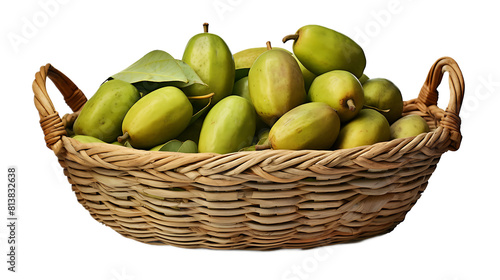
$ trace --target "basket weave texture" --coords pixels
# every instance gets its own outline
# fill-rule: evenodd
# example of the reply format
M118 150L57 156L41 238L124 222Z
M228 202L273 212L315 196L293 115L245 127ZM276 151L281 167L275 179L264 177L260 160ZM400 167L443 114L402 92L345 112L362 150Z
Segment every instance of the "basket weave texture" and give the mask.
M464 92L463 76L456 62L451 57L442 57L433 64L417 98L404 102L404 114L418 114L427 121L432 131L414 137L394 140L356 148L330 151L305 151L271 150L232 153L223 155L206 153L191 154L138 150L110 144L94 143L81 143L67 136L65 126L72 115L60 116L54 107L46 89L47 76L54 83L73 112L78 112L86 102L86 97L69 78L50 64L41 67L33 83L34 99L47 147L53 150L78 200L89 212L94 219L110 227L123 236L145 243L191 248L266 250L288 248L310 248L332 244L355 241L390 232L402 221L421 195L444 152L458 149L461 141L459 114ZM437 106L438 94L437 89L445 72L449 74L450 98L448 107L444 111Z

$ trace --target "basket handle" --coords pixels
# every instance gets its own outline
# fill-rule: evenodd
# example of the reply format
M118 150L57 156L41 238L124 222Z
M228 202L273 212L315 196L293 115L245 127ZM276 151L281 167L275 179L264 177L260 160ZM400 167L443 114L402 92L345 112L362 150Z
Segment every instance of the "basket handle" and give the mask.
M50 79L62 94L66 103L74 113L78 111L83 107L87 99L81 90L65 75L50 64L47 64L41 67L39 72L36 73L32 86L34 94L34 102L40 117L40 125L44 133L47 147L51 149L57 154L61 151L62 145L60 141L62 137L67 134L62 120L57 111L56 111L47 91L46 84L47 77L51 78Z
M429 108L430 114L440 117L440 126L450 131L450 138L451 142L448 147L452 150L457 150L460 145L462 137L460 131L461 120L459 115L463 100L465 87L462 73L456 61L449 57L442 57L433 64L423 85L417 99L427 107ZM443 114L441 109L437 108L438 94L437 89L446 71L449 75L450 98L448 106Z

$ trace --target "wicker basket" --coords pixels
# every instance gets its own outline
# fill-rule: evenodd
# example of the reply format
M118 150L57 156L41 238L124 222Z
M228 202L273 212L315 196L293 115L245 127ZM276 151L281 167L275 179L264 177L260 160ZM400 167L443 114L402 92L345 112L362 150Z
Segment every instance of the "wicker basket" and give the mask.
M432 131L411 138L397 139L368 146L332 151L309 151L270 150L232 153L223 155L206 153L192 154L144 151L110 144L81 143L65 135L66 114L62 119L55 110L46 90L47 76L52 80L73 112L79 111L87 100L83 93L65 75L49 64L42 67L35 77L33 89L46 144L56 155L80 203L88 210L93 218L110 227L123 236L145 243L169 245L188 248L239 249L264 250L286 248L310 248L331 244L355 241L389 232L399 224L421 195L442 154L449 150L458 150L461 140L459 113L464 93L464 81L457 63L449 57L443 57L433 65L417 99L405 101L404 114L416 114L424 116ZM437 88L445 72L449 72L450 98L448 109L444 110L437 107Z

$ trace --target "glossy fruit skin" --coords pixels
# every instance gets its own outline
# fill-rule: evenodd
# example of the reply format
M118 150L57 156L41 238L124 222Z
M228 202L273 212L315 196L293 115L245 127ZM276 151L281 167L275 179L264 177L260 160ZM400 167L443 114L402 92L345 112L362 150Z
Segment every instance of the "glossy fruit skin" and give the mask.
M257 57L268 50L267 47L256 47L254 48L248 48L233 54L235 65L235 81L237 81L244 77L248 76L249 70L257 58ZM282 48L276 48L276 47L272 49L277 49L285 51L291 54L293 54L287 50Z
M308 94L309 99L314 102L322 102L326 103L336 110L342 123L347 122L355 117L361 110L365 102L363 88L356 77L350 72L343 70L335 70L323 74L315 78L311 85ZM351 111L347 103L349 99L353 100L355 106L355 110Z
M246 76L235 82L233 89L233 94L236 95L240 96L246 99L250 102L252 102L249 91L248 84L248 76ZM268 125L262 121L258 114L256 112L255 116L256 120L256 133L258 133L263 130L268 129L270 129ZM253 102L252 105L253 107Z
M399 89L394 83L387 79L383 78L374 78L366 81L363 85L365 100L365 104L382 110L390 110L387 112L381 112L388 120L390 124L394 122L402 116L403 108L404 104L401 91Z
M231 51L223 39L216 34L208 33L201 33L193 36L188 42L183 53L182 61L189 65L208 86L208 88L195 84L184 89L188 96L199 96L211 93L215 93L212 99L211 104L213 105L225 97L231 94L234 82L235 72L235 65ZM200 107L207 103L207 101L196 101L194 104L200 103Z
M255 133L256 124L255 121L255 112L251 103L243 97L232 95L223 99L214 106L208 113L204 120L200 135L198 146L199 153L214 153L223 154L235 152L251 144Z
M156 90L143 97L131 107L123 121L122 130L123 133L128 133L129 137L127 140L132 147L142 149L150 149L158 145L176 137L187 127L192 117L193 109L191 104L186 96L179 88L168 86Z
M260 55L268 50L267 47L256 47L254 48L249 48L238 52L233 55L236 69L249 68L252 66L255 61ZM272 48L276 50L281 50L286 52L290 54L293 54L286 49L274 47Z
M296 56L294 56L294 57L298 63L300 68L303 75L304 80L304 84L306 92L308 92L311 85L314 80L317 76L317 75L313 73L309 70L298 60Z
M233 94L236 95L243 97L249 101L251 102L251 99L248 86L248 76L246 76L235 82L234 86L233 87Z
M366 58L363 49L357 43L347 36L334 30L318 25L307 25L302 27L296 32L300 37L294 41L293 48L293 52L306 68L315 74L318 75L334 70L345 70L351 72L357 77L361 77L366 66Z
M268 139L272 149L287 149L292 150L313 149L317 150L328 149L333 145L339 133L340 127L340 120L335 110L325 103L319 102L310 102L298 106L284 114L271 128Z
M132 84L119 80L110 80L101 85L94 95L85 103L73 126L74 134L92 136L108 143L116 141L117 137L121 135L121 128L123 119L128 111L141 97L139 92Z
M425 120L419 115L412 114L408 115L402 117L396 121L390 126L391 136L392 139L411 137L417 136L422 133L426 133L430 131L429 127Z
M248 76L248 84L250 96L253 104L258 115L267 125L271 126L285 113L295 107L306 102L306 94L303 75L297 62L294 57L287 52L280 50L271 49L259 56L250 69Z
M390 126L386 118L376 110L370 109L362 109L356 117L340 129L339 135L334 145L334 149L343 149L375 144L376 143L390 140Z

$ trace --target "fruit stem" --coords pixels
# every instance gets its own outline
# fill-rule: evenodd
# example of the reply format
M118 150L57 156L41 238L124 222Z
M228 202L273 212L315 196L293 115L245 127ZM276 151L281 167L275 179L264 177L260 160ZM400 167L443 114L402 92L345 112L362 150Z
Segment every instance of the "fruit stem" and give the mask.
M123 143L130 137L128 133L129 132L125 132L123 135L118 137L117 140L118 142Z
M285 43L290 40L297 40L299 38L299 34L292 34L290 35L285 36L282 40L284 44Z
M216 94L214 93L209 93L209 94L198 96L188 96L189 101L190 100L194 100L205 99L210 98Z
M209 25L206 21L203 25L204 31L204 33L208 33L208 27Z
M267 50L271 50L272 49L271 42L269 41L266 42Z
M348 99L350 100L347 100L347 106L348 106L350 111L355 111L356 109L356 107L353 100L352 99Z

